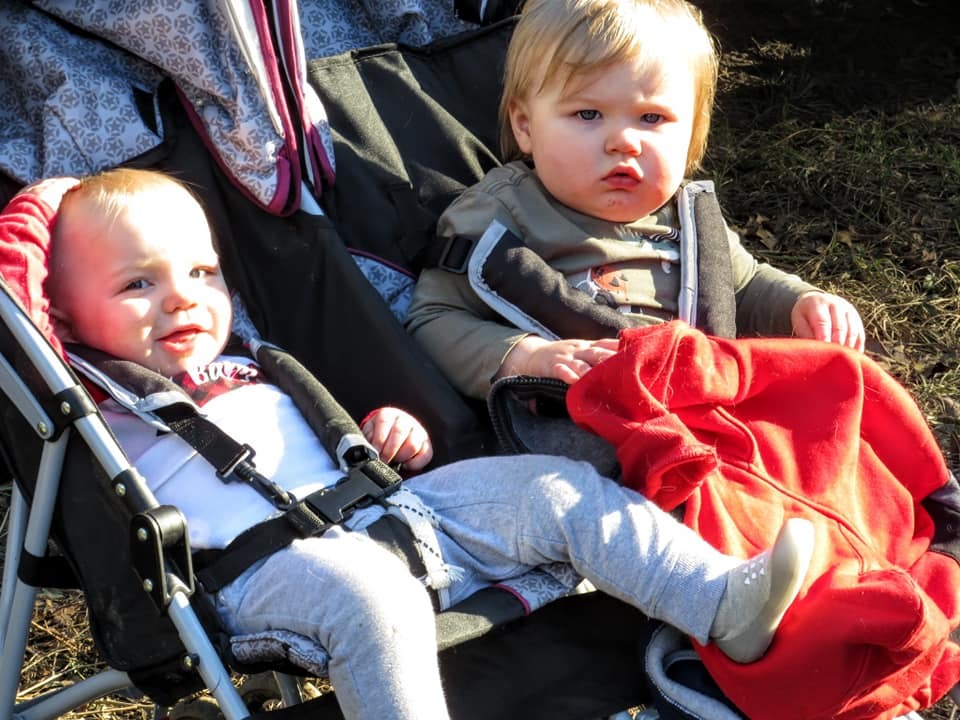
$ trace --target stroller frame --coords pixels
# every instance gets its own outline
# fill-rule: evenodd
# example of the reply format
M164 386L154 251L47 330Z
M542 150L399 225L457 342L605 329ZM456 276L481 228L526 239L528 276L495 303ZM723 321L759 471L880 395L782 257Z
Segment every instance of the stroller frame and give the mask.
M111 478L123 478L113 489L134 513L148 512L159 505L145 483L121 450L98 412L74 418L58 435L53 432L57 425L6 359L0 357L0 386L44 442L33 501L29 506L15 482L12 491L0 603L0 667L0 720L16 717L25 720L56 717L71 708L107 694L133 687L126 672L110 669L68 687L20 704L15 702L19 674L38 588L17 576L25 552L41 558L46 551L57 492L71 430L77 432ZM161 580L169 589L165 611L174 623L187 650L184 661L193 664L216 699L227 720L239 720L250 715L188 599L193 591L192 578L181 579L165 568L166 577ZM7 292L0 294L0 318L30 359L53 394L87 392Z

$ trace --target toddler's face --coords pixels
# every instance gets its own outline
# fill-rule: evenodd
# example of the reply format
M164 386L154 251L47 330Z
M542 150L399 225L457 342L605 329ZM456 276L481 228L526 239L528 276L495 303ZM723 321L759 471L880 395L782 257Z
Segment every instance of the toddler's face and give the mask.
M519 148L533 158L536 174L555 199L580 212L612 222L627 223L647 216L668 201L682 182L692 133L694 106L694 75L688 64L680 60L644 65L636 58L590 70L566 84L554 81L536 95L514 102L509 114Z
M219 355L230 334L232 306L203 211L185 191L152 190L135 199L114 220L106 219L101 211L79 197L70 205L68 214L61 214L57 254L59 275L53 299L55 314L66 321L71 339L142 364L168 377L205 365Z

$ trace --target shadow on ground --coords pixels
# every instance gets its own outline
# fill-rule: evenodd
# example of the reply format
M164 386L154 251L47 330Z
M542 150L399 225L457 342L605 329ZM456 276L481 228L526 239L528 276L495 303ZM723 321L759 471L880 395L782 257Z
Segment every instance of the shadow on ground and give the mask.
M926 2L911 0L820 0L695 0L719 41L723 53L734 57L766 47L751 72L755 82L734 83L720 95L720 112L735 114L742 101L752 107L757 100L769 95L774 106L779 87L786 83L804 83L811 101L809 107L798 109L816 120L824 110L846 114L862 110L893 112L918 104L946 101L957 96L960 62L960 42L956 39L960 24L960 4L950 0L933 0Z

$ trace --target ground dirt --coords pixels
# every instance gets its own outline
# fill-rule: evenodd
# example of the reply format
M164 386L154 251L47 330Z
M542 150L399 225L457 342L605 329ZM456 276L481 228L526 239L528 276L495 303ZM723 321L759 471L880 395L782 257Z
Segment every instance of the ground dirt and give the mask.
M851 299L862 311L870 337L869 351L914 393L939 436L953 469L960 467L960 368L960 40L960 2L947 0L699 0L706 20L717 36L723 56L722 74L705 173L716 181L725 212L751 252ZM96 668L96 658L85 633L84 613L75 594L43 593L30 641L28 677L22 688L28 695ZM76 717L148 717L148 709L135 702L112 701L87 708ZM952 702L945 700L921 714L928 720L953 720L959 713ZM0 508L8 495L0 491Z

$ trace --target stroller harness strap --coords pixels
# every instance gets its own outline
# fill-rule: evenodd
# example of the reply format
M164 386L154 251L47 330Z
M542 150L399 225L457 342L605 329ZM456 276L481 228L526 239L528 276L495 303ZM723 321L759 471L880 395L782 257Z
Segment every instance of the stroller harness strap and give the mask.
M621 330L638 325L640 321L574 287L567 278L531 249L519 235L496 219L478 239L457 235L440 240L427 250L426 263L457 274L466 274L472 289L485 304L518 328L549 338L574 337L592 339L613 337ZM679 318L711 335L734 338L737 333L733 269L726 226L712 180L687 181L677 193L676 204L680 225L681 283L678 298Z
M222 482L242 482L249 485L282 512L245 530L225 548L198 551L193 554L198 579L208 592L214 592L232 581L254 563L298 539L322 535L327 529L348 519L356 509L381 501L400 486L403 478L383 461L366 441L355 421L321 384L294 357L276 347L262 343L251 348L266 375L292 399L331 457L338 463L345 476L337 483L298 500L255 468L253 447L239 442L206 418L176 383L140 365L115 358L86 347L70 346L72 364L124 406L137 405L127 394L168 401L151 403L150 413L197 451L213 468ZM397 536L396 541L387 544L404 559L419 555L412 535L404 524L404 532L384 533L384 537ZM420 574L420 566L411 566L411 571Z
M255 451L248 444L241 444L197 412L194 406L183 403L156 409L155 414L163 420L169 428L190 445L214 467L217 476L225 482L242 481L249 485L279 509L288 509L292 504L290 495L275 483L258 472L252 462Z
M154 411L166 424L215 468L217 476L224 482L240 481L249 485L280 510L282 514L252 526L221 550L205 550L194 554L198 580L208 592L215 592L235 579L254 563L289 545L293 540L322 535L331 527L348 519L356 509L380 501L400 486L402 480L366 443L357 425L327 391L317 394L318 382L308 389L313 391L310 405L297 396L305 394L301 382L277 383L292 395L297 406L313 408L308 421L315 430L331 456L337 459L346 474L335 486L317 491L298 501L274 482L257 471L253 461L255 451L249 445L240 443L199 413L192 403L177 403ZM290 371L296 360L273 346L259 345L258 360L267 355L271 380ZM412 538L407 536L402 558L418 557ZM293 371L299 381L306 373L300 367ZM415 565L410 569L418 574L422 567ZM394 549L402 543L391 543Z
M194 553L194 564L198 569L197 578L208 592L215 592L235 579L254 563L289 545L293 540L322 535L331 527L348 519L355 510L380 501L400 486L400 478L384 488L375 478L378 470L371 472L372 466L383 463L377 460L350 469L347 475L333 487L318 491L285 508L281 507L283 513L253 526L242 533L225 548L218 550L202 550ZM404 525L407 544L411 549L415 547L408 528ZM412 571L422 575L422 567L411 566ZM411 553L404 550L404 557L417 555L415 550Z

